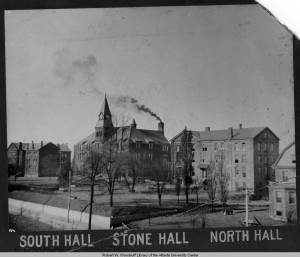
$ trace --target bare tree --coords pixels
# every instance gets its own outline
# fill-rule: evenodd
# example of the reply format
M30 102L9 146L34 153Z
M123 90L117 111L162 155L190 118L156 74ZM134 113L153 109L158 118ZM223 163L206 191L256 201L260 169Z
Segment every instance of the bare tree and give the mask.
M192 141L192 132L188 130L185 128L183 132L183 135L181 141L181 148L180 146L181 152L180 150L181 157L183 164L183 176L185 187L186 202L188 205L189 201L189 190L192 183L193 182L192 177L194 173L192 164L194 156L193 150L194 152Z
M160 207L162 204L162 195L164 192L166 183L167 183L168 174L167 170L165 170L164 171L163 166L161 161L155 161L151 166L152 171L152 175L155 181L156 189L158 197L158 202Z
M229 191L228 189L229 183L228 183L230 178L229 174L224 172L225 173L220 173L218 177L218 180L220 188L220 199L224 207L226 205L228 198Z
M225 206L228 199L229 189L228 191L230 175L227 172L225 164L225 155L224 150L220 150L215 154L215 158L217 161L215 173L216 171L218 175L218 181L220 193L220 199L223 205L224 206Z
M139 172L142 168L141 162L131 153L123 153L120 157L122 158L121 163L122 167L121 170L121 174L124 178L126 185L128 186L129 192L135 192L135 186L140 172Z
M113 197L115 189L115 185L117 180L121 175L121 169L123 164L121 155L123 154L119 152L113 136L112 138L106 141L103 148L103 178L105 183L107 187L107 190L110 196L110 205L112 208L113 204Z
M181 190L181 181L178 177L176 180L175 187L175 189L177 197L177 202L179 206L179 198Z
M196 194L196 199L198 205L199 202L199 192L203 186L203 182L200 178L199 180L199 177L197 177L194 179L194 183L193 188Z
M89 181L90 187L90 200L89 204L90 208L89 213L89 221L88 228L90 231L91 227L91 222L93 209L94 195L94 189L96 176L101 174L103 173L104 163L104 154L99 151L97 151L93 149L87 149L84 153L84 162L83 167Z
M211 203L211 209L213 212L213 207L215 199L216 199L217 181L216 165L215 164L213 161L210 161L210 163L208 167L208 175L206 181L206 189L208 196L209 199Z

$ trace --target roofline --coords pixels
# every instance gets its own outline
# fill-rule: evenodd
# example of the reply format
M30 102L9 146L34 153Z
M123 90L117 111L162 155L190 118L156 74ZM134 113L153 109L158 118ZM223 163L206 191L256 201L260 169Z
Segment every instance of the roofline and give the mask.
M179 137L185 130L184 128L183 130L176 135L168 141L172 141L171 142L175 140L175 138Z
M270 128L266 126L267 127L263 127L263 129L255 136L252 138L254 139L258 136L266 129L268 129L277 140L280 140L280 138L276 136L276 135Z

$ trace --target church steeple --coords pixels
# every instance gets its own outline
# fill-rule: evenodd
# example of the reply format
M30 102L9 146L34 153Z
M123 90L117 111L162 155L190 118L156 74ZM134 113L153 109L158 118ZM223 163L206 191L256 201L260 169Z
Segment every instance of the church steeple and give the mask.
M100 141L104 141L108 138L110 137L113 132L114 129L112 121L112 117L108 103L107 98L105 93L105 98L99 113L97 122L95 127L96 133L96 139L98 139Z

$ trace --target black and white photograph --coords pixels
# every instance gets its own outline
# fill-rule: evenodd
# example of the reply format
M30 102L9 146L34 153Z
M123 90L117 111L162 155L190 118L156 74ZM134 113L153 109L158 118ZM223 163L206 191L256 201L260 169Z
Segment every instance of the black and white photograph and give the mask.
M5 10L5 56L7 123L8 210L10 231L112 230L199 229L215 228L293 226L297 224L293 42L293 34L263 7L256 4L241 5L215 5L56 9ZM260 237L280 237L271 233ZM184 236L175 240L185 241Z

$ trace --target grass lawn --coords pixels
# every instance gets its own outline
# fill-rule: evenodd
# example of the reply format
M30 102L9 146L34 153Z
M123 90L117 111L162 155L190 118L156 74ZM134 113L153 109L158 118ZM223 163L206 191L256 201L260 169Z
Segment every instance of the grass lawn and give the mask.
M192 228L203 228L203 217L205 217L205 228L219 227L240 227L242 222L245 218L245 212L243 211L234 212L234 215L225 215L220 210L219 212L203 214L203 212L198 210L194 212L188 213L181 213L174 215L165 216L153 218L149 219L141 220L132 222L127 225L131 228L142 229L169 229ZM249 217L250 218L256 217L260 222L264 226L277 226L288 225L288 223L274 220L269 217L268 209L264 208L250 208Z

